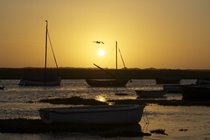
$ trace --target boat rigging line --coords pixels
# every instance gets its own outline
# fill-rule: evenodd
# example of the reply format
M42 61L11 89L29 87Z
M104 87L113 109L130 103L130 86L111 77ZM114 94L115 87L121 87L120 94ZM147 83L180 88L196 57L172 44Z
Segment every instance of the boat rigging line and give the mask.
M50 44L51 50L52 51L54 60L57 68L58 68L57 60L56 59L54 51L50 37L49 32L49 30L47 33Z

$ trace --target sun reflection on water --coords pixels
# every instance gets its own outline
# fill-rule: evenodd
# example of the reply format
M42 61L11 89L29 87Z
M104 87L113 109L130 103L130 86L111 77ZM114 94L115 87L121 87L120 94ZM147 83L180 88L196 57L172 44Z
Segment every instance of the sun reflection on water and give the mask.
M101 95L97 95L95 98L95 100L102 102L107 102L107 99L103 96Z

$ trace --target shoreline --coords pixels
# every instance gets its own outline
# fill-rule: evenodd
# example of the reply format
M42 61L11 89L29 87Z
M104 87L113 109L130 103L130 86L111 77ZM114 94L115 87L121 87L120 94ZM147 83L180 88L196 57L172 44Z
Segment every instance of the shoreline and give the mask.
M209 108L210 104L210 101L195 101L177 100L166 100L162 99L158 100L152 99L132 99L114 100L109 100L106 102L101 102L94 99L84 99L80 97L74 96L73 97L67 98L62 98L46 99L37 101L35 102L46 103L54 104L73 105L95 105L112 104L148 104L156 104L166 106L208 106Z
M39 119L29 119L17 118L15 119L0 119L0 133L19 133L23 134L30 133L36 134L53 132L53 133L62 132L73 132L84 133L90 135L96 135L104 137L137 137L150 136L154 134L149 133L144 133L141 128L141 124L127 125L103 125L81 124L59 123L48 124L43 122ZM210 106L210 102L197 102L193 101L171 100L140 100L135 99L131 100L110 100L107 102L111 102L117 104L155 104L167 106L195 106L193 105L200 106ZM90 99L85 99L78 97L71 97L69 98L64 98L48 99L37 101L36 102L46 103L57 104L63 104L68 105L66 104L77 105L90 105L94 105L104 103L102 102L93 100L95 99L88 100Z
M178 70L168 69L129 69L123 70L125 69L119 69L116 75L115 70L116 69L104 69L110 73L114 73L117 77L121 78L140 79L147 79L166 78L170 78L191 79L210 79L210 70L182 70L176 69ZM94 78L102 79L106 79L113 78L102 70L91 68L59 68L58 70L54 68L49 68L48 71L51 74L58 74L61 78L62 79L96 79ZM0 79L20 79L24 77L30 77L33 75L34 77L38 77L43 75L43 68L0 68Z
M104 137L116 137L120 136L127 137L136 137L149 136L152 134L142 132L141 127L139 124L125 125L103 125L83 124L79 124L61 123L57 123L47 124L38 119L34 120L30 119L24 119L20 118L18 119L0 119L0 132L3 133L39 133L58 132L74 132L85 133L93 135L98 135Z

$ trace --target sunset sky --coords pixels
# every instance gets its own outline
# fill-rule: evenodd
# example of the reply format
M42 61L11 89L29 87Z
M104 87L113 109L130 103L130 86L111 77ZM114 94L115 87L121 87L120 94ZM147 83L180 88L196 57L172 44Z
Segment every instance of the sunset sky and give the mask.
M127 68L152 68L189 69L210 69L210 0L0 0L0 67L44 67L45 24L47 18L49 25L49 31L59 67L94 67L93 62L103 67L111 68L115 67L115 54L114 49L116 40L117 41L122 53ZM51 51L49 50L48 62L50 67L55 67ZM105 54L101 56L97 54L99 50L104 50ZM105 44L97 44L92 41L103 41ZM118 67L122 67L121 60Z

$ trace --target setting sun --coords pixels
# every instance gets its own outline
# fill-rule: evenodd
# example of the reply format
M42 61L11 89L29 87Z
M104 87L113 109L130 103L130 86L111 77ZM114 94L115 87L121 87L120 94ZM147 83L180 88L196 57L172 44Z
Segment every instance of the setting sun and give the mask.
M210 13L210 0L181 0L177 1L171 0L154 0L150 1L138 0L123 0L119 1L105 0L94 0L90 1L84 0L47 0L43 1L27 0L0 0L0 16L2 20L0 24L0 68L4 67L8 68L13 67L17 68L28 67L43 67L45 44L45 20L49 20L49 32L52 44L59 67L76 67L87 68L92 67L92 63L99 57L98 61L106 61L106 68L112 68L115 61L114 49L115 45L115 41L119 41L119 47L123 53L123 57L126 62L126 67L131 68L145 68L188 69L210 69L210 25L210 17L208 13ZM52 51L50 53L50 44L48 44L49 52L47 61L48 67L55 67ZM118 57L121 57L119 53Z
M105 51L101 49L102 50L98 50L98 55L100 56L104 56L105 55Z

